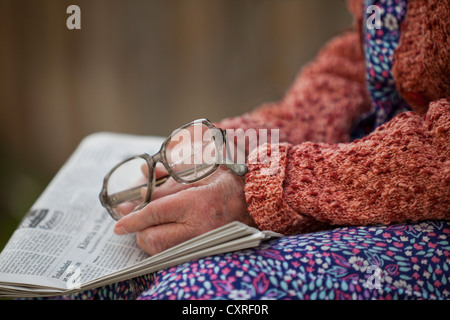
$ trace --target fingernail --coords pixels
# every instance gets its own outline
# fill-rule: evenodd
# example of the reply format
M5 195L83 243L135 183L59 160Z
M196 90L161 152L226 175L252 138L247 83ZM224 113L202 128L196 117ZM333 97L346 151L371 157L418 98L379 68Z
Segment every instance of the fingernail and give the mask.
M116 225L114 229L114 233L116 233L118 235L122 235L127 234L127 233L124 227L119 225L119 226Z

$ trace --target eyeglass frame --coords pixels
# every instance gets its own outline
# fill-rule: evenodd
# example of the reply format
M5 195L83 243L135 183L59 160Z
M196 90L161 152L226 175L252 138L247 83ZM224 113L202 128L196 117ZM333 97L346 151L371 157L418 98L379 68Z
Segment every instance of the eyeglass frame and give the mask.
M158 152L151 156L146 153L130 157L120 162L112 168L104 178L103 182L103 186L99 196L102 206L106 208L111 217L115 220L121 219L114 213L107 190L108 181L117 168L134 159L145 159L149 170L147 186L152 186L146 194L143 203L133 210L132 212L140 210L152 201L151 200L154 188L164 183L171 177L178 183L183 184L191 184L206 178L214 173L223 164L238 176L243 176L247 173L248 169L247 165L242 163L236 163L223 156L223 146L225 145L227 154L231 154L230 153L226 130L215 126L207 119L197 119L180 127L172 132L163 142ZM220 143L221 148L215 147L219 154L216 158L220 160L214 164L209 171L201 176L189 181L184 180L176 173L172 170L166 158L166 148L172 137L181 131L198 123L205 125L214 132L214 136L220 132L222 139ZM162 163L169 174L156 180L155 173L155 167L158 162ZM152 168L152 174L150 171Z

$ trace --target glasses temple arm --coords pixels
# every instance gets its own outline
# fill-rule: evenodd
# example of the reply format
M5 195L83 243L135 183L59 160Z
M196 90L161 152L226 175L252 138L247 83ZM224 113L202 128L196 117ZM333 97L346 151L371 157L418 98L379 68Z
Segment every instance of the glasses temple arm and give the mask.
M224 158L222 163L219 163L223 165L224 165L237 175L239 176L243 176L248 172L248 168L247 165L239 163L235 163L231 161ZM200 170L202 166L209 166L209 164L202 164L204 165L200 165L195 168L191 168L177 173L177 175L182 177L191 174L196 170ZM156 187L166 182L167 179L170 178L170 175L167 175L155 180Z
M224 165L232 171L237 175L239 176L243 176L248 172L248 168L247 165L240 163L236 163L225 158L224 157L222 165L223 164Z
M110 206L114 207L124 202L128 202L136 200L142 197L142 189L147 187L147 184L142 184L144 185L137 186L130 189L112 194L107 196L107 200Z

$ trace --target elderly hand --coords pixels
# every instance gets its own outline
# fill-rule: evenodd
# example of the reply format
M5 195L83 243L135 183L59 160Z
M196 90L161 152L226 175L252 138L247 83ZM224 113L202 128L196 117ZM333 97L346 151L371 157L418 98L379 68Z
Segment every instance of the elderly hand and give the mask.
M115 226L114 232L119 235L130 233L135 233L137 237L137 243L146 252L153 255L180 243L233 221L239 221L254 226L253 220L247 211L247 206L244 195L244 178L238 176L221 166L214 174L200 181L187 185L179 184L171 178L164 184L154 189L152 201L139 211L134 212L120 219ZM156 177L168 174L165 170L157 166Z

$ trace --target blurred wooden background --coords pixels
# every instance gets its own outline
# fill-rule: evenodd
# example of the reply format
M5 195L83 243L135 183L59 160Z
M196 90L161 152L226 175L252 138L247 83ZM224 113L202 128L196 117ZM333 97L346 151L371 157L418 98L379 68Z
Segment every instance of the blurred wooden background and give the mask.
M0 0L0 149L1 191L0 218L8 216L21 217L85 135L100 131L112 131L152 135L167 135L176 127L197 118L206 117L214 121L243 113L262 103L279 99L302 66L312 58L324 42L350 25L352 20L342 0L38 0ZM76 3L81 9L81 30L67 30L66 25L66 7Z

